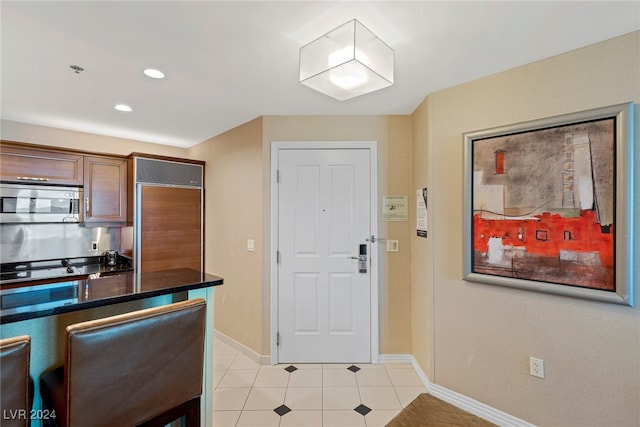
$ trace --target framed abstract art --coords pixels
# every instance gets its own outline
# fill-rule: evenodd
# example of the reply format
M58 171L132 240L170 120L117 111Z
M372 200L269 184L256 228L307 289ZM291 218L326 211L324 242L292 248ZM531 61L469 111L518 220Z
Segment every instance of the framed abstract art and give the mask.
M465 161L464 276L465 280L628 305L633 305L632 255L633 245L633 103L628 103L464 134Z

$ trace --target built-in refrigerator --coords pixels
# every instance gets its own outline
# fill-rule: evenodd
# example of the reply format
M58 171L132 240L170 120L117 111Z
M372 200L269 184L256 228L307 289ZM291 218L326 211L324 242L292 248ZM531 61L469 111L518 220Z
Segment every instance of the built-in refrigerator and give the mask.
M187 163L171 160L148 158L134 156L132 160L134 177L133 193L134 205L133 219L134 241L134 261L137 272L148 272L179 268L189 268L203 272L203 182L204 162Z

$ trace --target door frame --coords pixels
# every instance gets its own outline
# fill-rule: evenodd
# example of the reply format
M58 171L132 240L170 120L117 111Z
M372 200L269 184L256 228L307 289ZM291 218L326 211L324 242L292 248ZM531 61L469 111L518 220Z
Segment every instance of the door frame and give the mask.
M279 364L277 340L279 307L278 300L278 266L277 262L278 238L278 195L277 175L279 154L279 150L310 150L327 149L331 150L346 149L361 149L369 151L370 167L370 214L371 234L378 237L378 166L377 141L333 141L329 142L313 141L292 141L288 142L272 141L271 146L271 199L270 203L271 221L270 252L271 291L270 334L271 364ZM370 275L371 281L370 304L370 338L371 364L379 364L379 252L377 244L370 242Z

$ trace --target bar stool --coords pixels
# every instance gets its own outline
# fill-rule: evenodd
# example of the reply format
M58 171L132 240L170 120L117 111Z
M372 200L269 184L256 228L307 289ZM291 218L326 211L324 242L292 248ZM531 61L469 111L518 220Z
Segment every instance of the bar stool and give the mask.
M55 425L75 427L105 426L163 426L183 416L187 426L200 426L200 396L202 392L206 303L204 299L198 298L168 305L75 324L67 327L65 365L42 375L39 380L44 407L56 411Z
M2 426L11 427L26 426L30 425L30 416L33 400L33 382L30 376L30 337L25 335L0 340L0 404L2 412Z

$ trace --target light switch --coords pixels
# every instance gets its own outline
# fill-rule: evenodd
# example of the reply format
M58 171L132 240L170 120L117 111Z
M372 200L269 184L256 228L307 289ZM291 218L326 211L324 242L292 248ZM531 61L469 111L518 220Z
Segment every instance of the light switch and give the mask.
M253 239L248 239L247 242L247 251L250 252L254 252L255 250L255 243Z
M387 252L398 252L399 248L399 244L398 240L387 240Z

